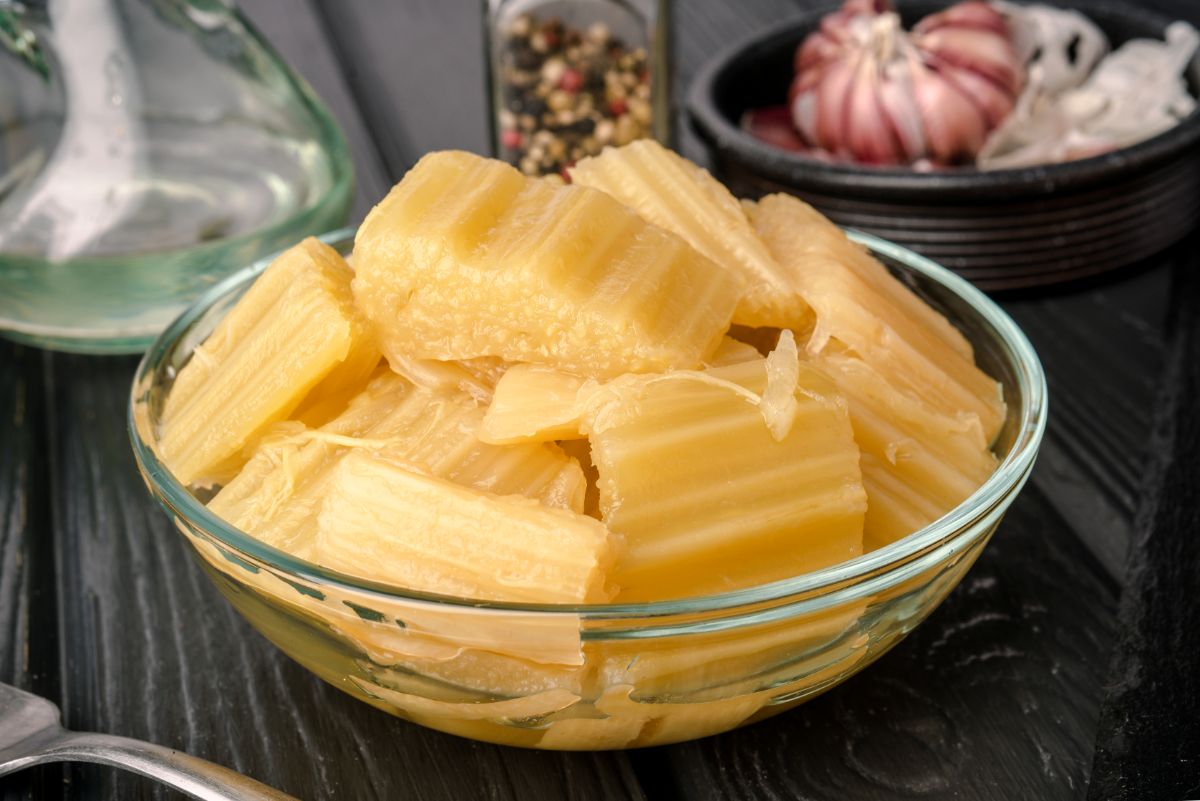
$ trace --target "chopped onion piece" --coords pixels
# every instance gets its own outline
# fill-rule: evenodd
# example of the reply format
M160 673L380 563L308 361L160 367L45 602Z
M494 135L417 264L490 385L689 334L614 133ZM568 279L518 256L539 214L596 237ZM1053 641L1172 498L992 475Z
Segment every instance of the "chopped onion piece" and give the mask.
M1028 82L1009 118L991 134L976 162L983 169L1013 168L1080 159L1132 145L1170 129L1195 109L1196 101L1189 93L1183 74L1200 44L1200 34L1186 22L1174 22L1167 28L1165 42L1148 39L1131 40L1099 61L1081 83L1060 90L1053 88L1076 76L1062 71L1071 39L1060 37L1061 31L1050 31L1051 39L1040 43L1041 51L1029 69ZM1017 30L1029 31L1039 25L1028 20L1042 20L1047 30L1060 11L1039 6L1021 7L994 0ZM1079 62L1084 61L1085 46L1081 37L1077 46Z
M784 329L781 333L776 347L766 358L767 382L760 405L760 412L775 441L783 441L792 428L799 406L795 396L799 383L799 353L792 330Z
M1029 68L1040 68L1039 88L1049 93L1056 93L1081 85L1101 58L1108 52L1110 45L1104 33L1089 19L1078 11L1055 8L1043 5L1021 5L1003 0L992 0L991 5L1003 14L1012 32L1014 47L1020 60Z

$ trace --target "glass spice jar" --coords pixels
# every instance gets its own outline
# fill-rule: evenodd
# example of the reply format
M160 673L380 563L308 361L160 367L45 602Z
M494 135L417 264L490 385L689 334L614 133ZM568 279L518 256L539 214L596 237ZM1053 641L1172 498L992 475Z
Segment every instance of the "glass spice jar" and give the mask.
M492 112L490 116L494 154L529 175L560 174L581 158L598 153L604 148L651 136L669 144L667 0L486 0L488 64Z

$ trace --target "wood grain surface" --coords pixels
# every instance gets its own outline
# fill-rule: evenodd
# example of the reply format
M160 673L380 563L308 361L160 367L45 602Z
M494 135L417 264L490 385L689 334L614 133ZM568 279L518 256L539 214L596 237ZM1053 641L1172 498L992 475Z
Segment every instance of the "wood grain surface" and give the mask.
M33 477L29 474L33 467L34 434L38 422L27 418L38 410L31 407L31 393L41 388L39 378L31 367L40 360L35 352L0 340L0 492L0 681L27 688L31 686L30 667L27 655L31 597L30 554L33 508Z
M1178 259L1172 283L1172 333L1145 473L1145 490L1129 557L1128 588L1122 600L1119 619L1122 635L1113 657L1095 761L1091 801L1132 801L1145 798L1200 798L1200 628L1200 430L1200 262L1195 235L1185 245L1187 255Z
M49 544L39 533L47 530L37 488L47 461L37 458L40 444L42 397L42 355L36 351L0 340L0 681L51 697L58 697L61 688L55 657L54 569ZM56 768L32 770L0 782L0 799L8 801L56 796L62 773Z
M1171 560L1196 572L1196 473L1179 448L1196 438L1194 394L1181 394L1200 357L1196 336L1196 280L1172 284L1171 275L1185 276L1194 242L1137 269L1087 286L1002 300L1040 351L1050 382L1053 414L1038 468L977 565L930 619L869 670L826 695L768 722L699 742L626 753L556 754L501 748L427 731L356 702L293 664L243 622L209 584L135 474L123 416L134 361L45 354L0 342L0 679L32 687L61 704L67 725L154 740L226 764L305 799L382 799L1073 799L1087 797L1097 739L1095 798L1181 798L1136 792L1185 788L1200 768L1183 762L1177 784L1153 784L1155 749L1177 744L1181 760L1200 757L1186 727L1169 744L1153 733L1177 705L1195 704L1195 694L1163 692L1139 680L1139 670L1167 649L1178 657L1161 676L1178 688L1197 667L1194 610L1147 591L1146 577ZM480 4L466 0L245 1L241 4L254 23L324 98L346 129L359 177L353 216L359 218L424 151L451 146L485 151ZM784 0L685 0L674 5L677 90L709 55L732 40L815 5ZM172 797L147 781L106 769L75 765L0 778L0 799L132 799ZM677 140L688 155L700 156L695 138L681 126ZM1185 0L1157 0L1168 13L1197 13ZM1167 308L1175 308L1170 343L1165 334ZM1129 541L1139 544L1126 576Z
M1113 578L1122 575L1139 499L1146 444L1149 437L1158 379L1163 363L1163 325L1170 286L1163 273L1185 255L1182 246L1160 258L1161 270L1124 271L1101 284L1074 288L1039 297L1003 300L1002 304L1023 329L1038 352L1045 368L1051 400L1050 419L1033 482Z
M355 2L315 2L312 6L335 48L358 106L373 135L373 140L391 179L398 180L420 156L431 150L456 149L486 152L488 147L483 64L483 4L464 0L405 0L401 3ZM276 13L260 0L244 6L254 16ZM302 72L308 69L302 60L295 62Z

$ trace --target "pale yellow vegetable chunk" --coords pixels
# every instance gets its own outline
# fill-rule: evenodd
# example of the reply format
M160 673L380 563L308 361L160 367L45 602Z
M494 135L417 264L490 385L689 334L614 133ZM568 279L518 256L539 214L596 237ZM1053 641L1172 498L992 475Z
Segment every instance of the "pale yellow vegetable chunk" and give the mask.
M517 442L574 439L584 436L579 429L581 411L579 392L588 383L587 379L545 366L525 364L513 367L497 383L492 402L488 405L479 436L485 441L500 444Z
M793 271L816 315L816 327L807 347L815 355L843 345L876 370L897 389L952 417L966 412L978 416L989 443L997 435L1006 414L998 383L975 366L969 344L947 320L910 292L863 249L848 240L842 231L799 199L786 195L769 195L755 204L746 204L751 221L776 258Z
M335 469L318 517L315 559L330 568L416 590L482 599L550 603L605 601L609 596L604 587L604 568L611 555L608 530L596 520L564 510L549 508L525 497L490 495L419 473L372 454L354 451L343 458Z
M746 326L774 326L805 330L812 313L787 267L778 263L747 221L737 199L706 171L649 138L617 148L605 148L601 155L584 159L569 170L574 183L606 192L633 209L650 222L675 233L713 261L745 279L746 289L732 320Z
M604 405L610 398L629 393L631 387L662 380L668 376L679 378L691 373L694 380L703 380L703 372L682 371L666 374L628 374L604 383L540 365L520 365L511 369L497 385L494 398L485 415L479 436L483 441L500 444L526 442L566 441L584 437L583 420L589 409ZM767 364L787 371L780 381L772 382L778 395L761 405L768 428L791 424L779 417L779 413L791 415L792 404L788 400L796 382L793 366L798 358L794 335L786 329L775 356L787 351L786 357L771 359ZM708 361L708 370L750 362L762 362L762 357L754 347L726 337Z
M995 460L975 415L948 416L894 388L875 368L851 356L831 354L816 359L813 364L832 378L847 400L856 441L862 452L862 475L868 498L864 543L867 550L878 548L913 532L945 514L971 495L995 469Z
M181 371L167 399L163 415L160 448L165 461L181 484L210 485L228 480L243 465L242 449L268 426L290 414L322 379L342 370L341 382L364 380L379 357L352 300L350 290L351 270L334 250L310 237L279 256L222 320Z
M312 558L311 546L315 531L315 514L326 485L329 471L344 449L329 441L308 438L310 430L301 425L281 423L276 431L265 436L244 468L219 491L208 504L209 509L227 522L267 544L303 558Z
M751 344L726 336L716 350L707 361L707 367L717 367L749 361L753 361L761 357L759 351Z
M491 402L493 392L497 383L510 366L509 362L493 357L483 357L475 359L458 361L443 361L394 356L389 362L393 371L419 386L444 392L464 392L478 402L485 405Z
M786 425L770 428L762 395L769 395L767 362L761 359L693 374L679 374L607 386L603 402L591 403L585 418L593 461L599 472L599 500L603 519L626 543L611 573L621 601L640 601L721 592L783 579L853 558L862 553L862 529L866 503L855 445L846 411L828 379L807 365L796 365Z
M695 367L717 347L741 294L741 280L717 266L673 234L649 224L603 192L527 178L508 165L461 152L440 152L425 156L369 215L356 236L354 293L389 360L410 358L456 360L490 355L517 362L540 362L588 377Z
M390 375L375 382L345 413L325 427L326 432L370 440L366 444L394 458L421 465L422 470L457 483L498 494L523 494L550 506L582 511L585 480L577 461L552 444L497 446L483 442L478 438L485 411L467 396L415 387L399 376Z
M209 505L216 514L267 543L310 559L318 506L328 490L329 475L338 462L351 449L371 449L418 466L421 470L466 486L498 494L523 494L548 506L583 511L587 482L579 462L553 444L489 445L477 440L484 411L465 396L445 394L414 386L399 376L388 374L376 379L341 415L321 429L311 431L294 423L282 424L275 436L267 436L244 469L215 496Z

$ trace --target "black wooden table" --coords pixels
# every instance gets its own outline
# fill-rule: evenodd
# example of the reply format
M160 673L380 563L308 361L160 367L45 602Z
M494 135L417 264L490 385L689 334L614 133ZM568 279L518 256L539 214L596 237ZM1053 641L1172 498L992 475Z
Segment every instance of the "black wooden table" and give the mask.
M1049 378L1052 416L1035 475L976 566L931 618L878 664L833 691L768 722L698 742L625 753L542 753L491 746L421 729L352 700L290 662L242 621L207 582L135 473L123 417L135 360L50 354L0 342L0 678L57 700L68 726L145 738L223 763L303 798L377 799L884 799L1178 799L1200 797L1200 489L1200 238L1195 237L1144 265L1096 283L1033 296L1000 298L1040 352ZM245 1L247 13L326 100L348 133L358 172L355 220L426 150L454 147L485 151L480 0ZM731 39L805 10L786 0L680 0L674 7L677 90L706 57ZM75 765L41 768L0 780L3 799L143 798L169 795L146 780L108 769ZM1161 10L1200 22L1195 0L1155 0ZM681 129L680 147L696 157L697 141Z

